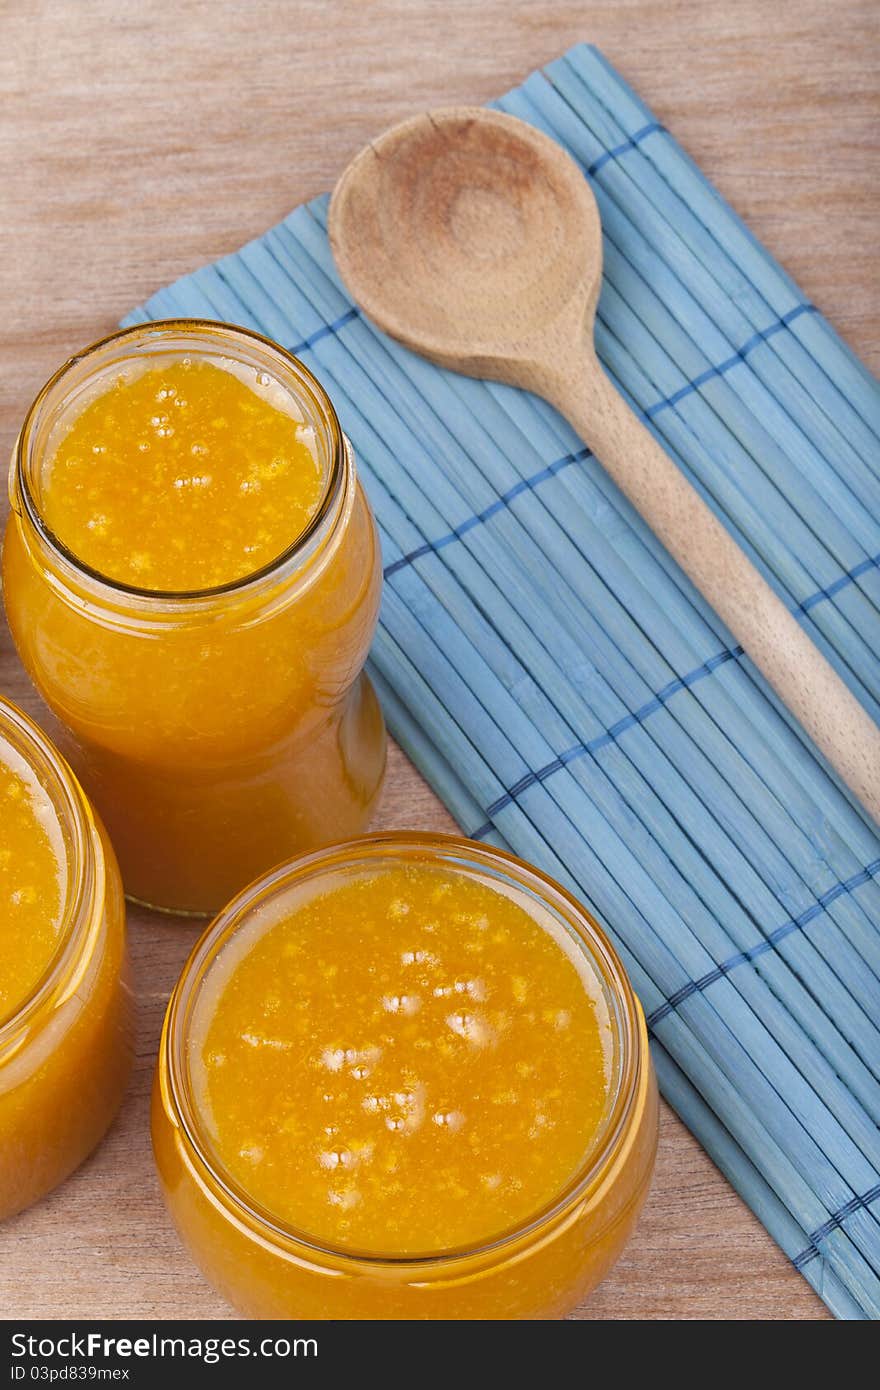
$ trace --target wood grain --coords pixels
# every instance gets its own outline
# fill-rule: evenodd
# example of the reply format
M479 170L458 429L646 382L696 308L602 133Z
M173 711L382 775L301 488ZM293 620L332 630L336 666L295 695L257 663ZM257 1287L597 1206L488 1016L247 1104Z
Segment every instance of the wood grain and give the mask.
M327 188L367 138L422 107L487 100L578 40L597 41L870 366L880 365L880 285L876 231L880 202L876 55L880 13L871 0L769 6L765 1L620 0L594 5L521 0L351 0L347 3L222 0L159 0L125 7L112 0L0 0L0 155L3 195L0 211L0 452L8 451L30 397L64 355L97 337L158 286L258 234L301 201ZM195 929L132 911L131 934L140 1004L137 1070L129 1097L107 1141L68 1184L0 1230L0 1313L1 1317L230 1317L229 1308L202 1282L167 1221L155 1186L147 1136L147 1097L161 1014ZM811 1318L825 1315L821 1305L671 1112L664 1110L656 1184L638 1232L620 1264L580 1312L583 1318ZM379 825L451 828L450 819L404 757L395 750ZM39 714L4 629L0 626L0 689Z

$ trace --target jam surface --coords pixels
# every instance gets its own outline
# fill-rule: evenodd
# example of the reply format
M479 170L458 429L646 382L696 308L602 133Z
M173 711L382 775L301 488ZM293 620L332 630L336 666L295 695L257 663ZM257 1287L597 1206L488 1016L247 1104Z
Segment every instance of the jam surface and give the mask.
M25 1001L47 969L57 947L65 879L63 845L57 819L49 797L23 759L0 738L0 1023Z
M248 920L223 947L201 987L190 1028L188 1062L197 1112L216 1157L252 1200L303 1234L337 1246L378 1254L431 1253L491 1239L536 1215L561 1193L591 1152L607 1107L611 1048L607 1008L597 980L579 949L554 919L525 898L441 866L398 863L347 875L317 895Z
M181 592L215 588L258 572L294 544L318 510L325 488L324 471L316 450L313 428L295 415L296 402L268 373L237 366L236 374L205 359L182 358L148 370L120 367L102 392L87 403L49 453L42 480L41 505L46 524L71 553L106 578L138 588Z

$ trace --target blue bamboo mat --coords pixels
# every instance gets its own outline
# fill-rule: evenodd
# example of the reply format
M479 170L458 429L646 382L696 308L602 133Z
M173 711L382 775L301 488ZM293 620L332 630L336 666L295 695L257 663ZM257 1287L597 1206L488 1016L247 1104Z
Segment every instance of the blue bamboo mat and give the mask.
M240 251L160 292L125 321L200 315L256 327L303 357L326 385L355 448L382 534L387 587L371 665L393 731L470 836L512 848L570 886L610 928L647 1011L662 1091L831 1310L849 1319L880 1315L880 842L875 826L850 798L699 596L559 416L523 392L444 374L382 336L353 306L333 270L322 197ZM579 46L496 103L553 135L580 162L598 197L604 228L605 276L597 343L606 370L781 594L872 715L880 717L880 407L877 384L599 52Z

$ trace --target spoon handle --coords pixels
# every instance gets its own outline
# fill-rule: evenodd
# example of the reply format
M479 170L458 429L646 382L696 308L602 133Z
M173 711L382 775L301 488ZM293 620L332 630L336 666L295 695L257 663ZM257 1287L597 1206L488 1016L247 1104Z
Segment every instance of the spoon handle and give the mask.
M711 606L847 785L880 825L880 730L790 612L680 470L633 413L592 356L582 373L566 372L566 379L549 395Z

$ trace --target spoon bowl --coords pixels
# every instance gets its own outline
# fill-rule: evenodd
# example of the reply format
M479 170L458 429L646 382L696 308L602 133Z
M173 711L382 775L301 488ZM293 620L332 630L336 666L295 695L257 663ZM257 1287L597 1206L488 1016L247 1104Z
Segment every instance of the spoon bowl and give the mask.
M482 108L455 108L407 120L367 146L347 169L334 192L328 230L340 271L369 315L382 329L437 363L474 374L496 375L502 359L508 366L503 379L511 379L511 364L534 359L536 340L556 331L564 319L583 335L587 313L594 310L601 278L601 224L589 184L553 140L524 123Z

